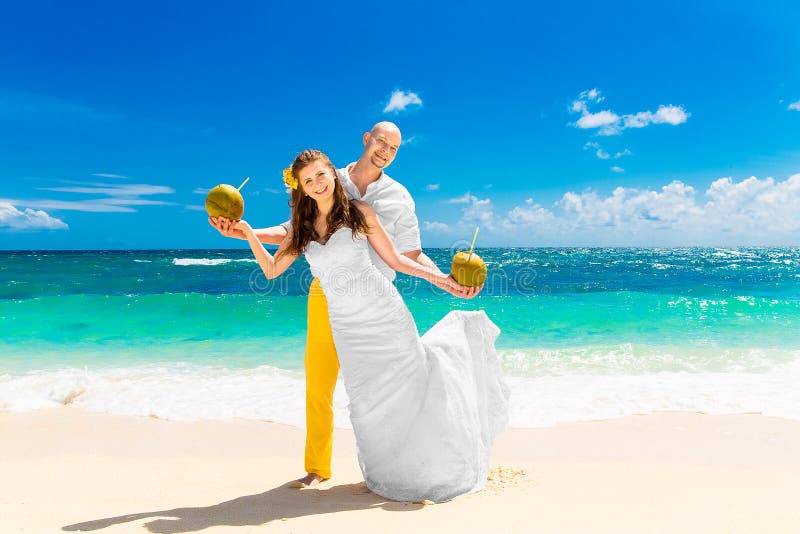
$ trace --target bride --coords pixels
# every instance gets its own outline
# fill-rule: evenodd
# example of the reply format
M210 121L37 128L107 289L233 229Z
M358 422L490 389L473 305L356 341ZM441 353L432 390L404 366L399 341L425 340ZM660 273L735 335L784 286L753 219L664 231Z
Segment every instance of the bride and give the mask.
M488 473L489 452L494 439L507 423L509 389L503 380L493 343L500 332L483 311L451 311L421 338L410 313L394 285L371 263L367 247L371 246L392 269L421 278L453 293L473 294L476 289L460 286L453 278L423 266L398 253L372 208L361 201L348 201L331 161L321 152L307 149L298 156L283 178L291 188L292 225L274 257L266 251L247 222L239 220L233 228L243 231L263 272L271 279L281 274L303 253L315 277L319 278L328 303L330 322L348 396L350 416L357 443L359 464L369 489L386 498L401 501L442 501L484 487Z

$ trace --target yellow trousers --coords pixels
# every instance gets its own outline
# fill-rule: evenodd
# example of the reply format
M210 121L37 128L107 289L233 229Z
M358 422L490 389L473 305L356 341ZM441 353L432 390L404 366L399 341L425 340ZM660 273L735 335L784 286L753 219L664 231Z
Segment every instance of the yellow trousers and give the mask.
M339 369L339 363L333 339L328 313L327 301L320 285L319 280L315 278L311 285L308 298L307 337L304 361L306 380L306 419L307 431L305 451L305 469L307 473L315 473L324 478L330 478L333 434L333 396Z

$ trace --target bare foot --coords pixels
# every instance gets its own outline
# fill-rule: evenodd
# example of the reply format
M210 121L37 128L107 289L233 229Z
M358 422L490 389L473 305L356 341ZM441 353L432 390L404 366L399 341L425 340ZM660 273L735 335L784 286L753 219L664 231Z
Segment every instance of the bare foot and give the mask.
M328 479L326 479L315 473L309 473L304 477L294 481L289 484L289 487L297 489L311 488Z

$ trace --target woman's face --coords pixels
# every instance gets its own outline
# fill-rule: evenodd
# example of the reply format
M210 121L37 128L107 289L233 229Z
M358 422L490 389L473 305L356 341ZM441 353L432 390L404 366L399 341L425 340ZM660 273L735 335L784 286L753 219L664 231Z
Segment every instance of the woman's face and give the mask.
M299 171L298 182L303 191L314 200L318 202L329 198L333 195L335 186L335 178L328 165L319 160L315 160Z

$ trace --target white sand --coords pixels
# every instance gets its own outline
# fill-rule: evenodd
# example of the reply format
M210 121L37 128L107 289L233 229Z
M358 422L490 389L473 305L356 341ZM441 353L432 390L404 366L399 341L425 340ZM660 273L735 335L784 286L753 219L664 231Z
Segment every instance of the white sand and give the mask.
M192 532L410 532L417 534L429 532L676 533L800 533L800 422L751 415L711 416L688 413L668 413L597 422L560 425L552 428L506 431L494 447L492 477L485 491L433 506L389 502L366 491L356 463L354 437L349 430L336 431L334 449L334 478L316 490L287 489L284 484L302 474L304 430L270 423L239 420L227 422L181 422L91 413L70 406L20 414L0 414L0 533L52 533L76 531L167 533Z

